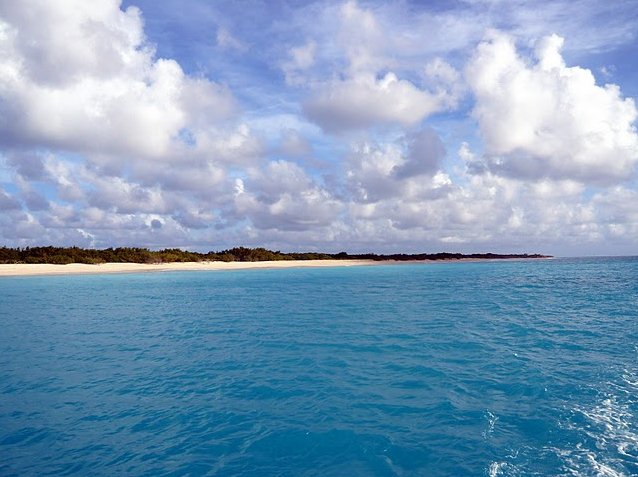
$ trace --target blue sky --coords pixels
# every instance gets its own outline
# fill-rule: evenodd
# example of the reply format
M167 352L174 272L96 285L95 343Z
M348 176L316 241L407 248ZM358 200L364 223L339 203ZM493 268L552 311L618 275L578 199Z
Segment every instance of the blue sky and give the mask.
M0 239L7 246L55 244L100 247L129 245L207 250L237 245L262 246L284 250L540 252L562 255L638 254L638 135L636 131L638 80L635 26L638 22L637 2L474 0L448 2L264 1L213 2L201 0L25 1L0 3Z

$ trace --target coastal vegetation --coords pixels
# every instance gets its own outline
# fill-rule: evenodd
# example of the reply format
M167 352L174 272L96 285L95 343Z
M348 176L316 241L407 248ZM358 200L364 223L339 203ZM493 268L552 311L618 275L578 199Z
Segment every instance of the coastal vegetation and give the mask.
M213 251L205 253L186 251L176 248L153 251L147 248L127 247L100 249L86 249L78 247L61 247L46 246L18 248L0 247L0 264L59 264L82 263L89 264L112 263L161 263L215 261L236 262L276 261L285 260L369 260L382 261L386 260L407 261L478 259L501 259L546 258L547 256L536 254L495 254L491 253L469 254L452 253L416 254L377 254L373 253L353 254L342 252L335 254L311 252L297 253L287 253L260 248L237 247L217 252Z

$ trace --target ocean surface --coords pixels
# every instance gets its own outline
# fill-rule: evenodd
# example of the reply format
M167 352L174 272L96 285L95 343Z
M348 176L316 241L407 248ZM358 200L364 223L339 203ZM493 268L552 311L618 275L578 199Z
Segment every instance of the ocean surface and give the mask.
M289 269L40 277L0 278L0 476L86 475L396 476L638 476L638 257L468 263L447 263L316 269Z

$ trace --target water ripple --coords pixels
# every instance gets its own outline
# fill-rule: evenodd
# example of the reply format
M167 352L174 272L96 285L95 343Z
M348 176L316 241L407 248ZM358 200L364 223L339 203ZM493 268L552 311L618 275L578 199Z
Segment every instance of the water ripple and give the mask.
M479 263L389 266L311 270L306 269L0 279L0 475L302 475L473 476L638 476L638 262L634 259L593 259L538 262Z

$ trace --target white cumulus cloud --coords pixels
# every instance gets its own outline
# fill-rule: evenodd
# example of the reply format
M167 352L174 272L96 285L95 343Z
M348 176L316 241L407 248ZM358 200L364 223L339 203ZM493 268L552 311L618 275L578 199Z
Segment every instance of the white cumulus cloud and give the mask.
M477 100L472 114L478 122L484 141L487 164L492 171L500 174L530 179L549 178L578 180L583 182L608 183L629 179L638 160L638 137L634 124L638 114L633 99L623 97L619 87L613 84L597 85L592 72L584 68L567 66L560 52L564 40L556 35L543 38L536 46L533 58L527 58L518 52L513 39L506 34L492 31L478 47L466 70L467 81Z
M334 36L319 43L313 40L290 50L291 59L283 67L288 83L308 87L310 95L303 103L303 111L307 118L319 125L323 130L331 133L380 126L413 126L434 113L450 109L457 102L459 77L457 72L440 58L428 64L413 63L409 68L395 57L401 57L400 48L396 48L395 32L388 28L373 9L365 8L354 1L348 1L335 8L327 8L335 29ZM332 60L325 65L326 54ZM321 67L314 65L322 59Z
M341 130L366 127L381 123L394 123L402 125L413 125L433 113L447 108L447 95L443 93L434 94L420 89L409 81L400 79L393 73L389 72L381 78L377 78L373 75L365 74L343 81L332 82L322 87L317 96L305 104L304 110L308 117L327 131L336 132Z
M0 136L5 144L61 148L75 151L123 154L151 157L160 157L168 153L184 129L201 129L203 125L228 116L234 109L234 100L227 89L206 79L189 77L175 60L155 58L153 49L146 43L139 9L131 7L122 12L119 1L86 2L81 0L43 1L0 2Z

